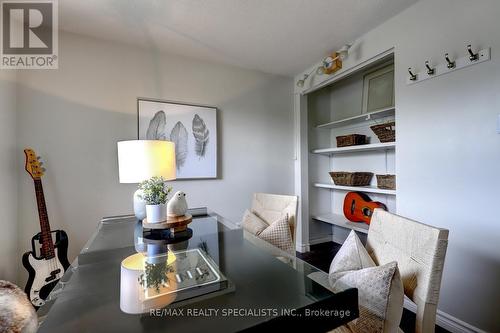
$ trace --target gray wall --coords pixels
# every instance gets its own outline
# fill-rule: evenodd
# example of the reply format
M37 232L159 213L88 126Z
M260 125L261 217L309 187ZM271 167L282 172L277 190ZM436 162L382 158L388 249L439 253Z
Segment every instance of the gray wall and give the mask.
M23 146L32 146L46 161L47 174L43 179L51 227L66 229L70 238L70 257L76 255L94 230L100 217L132 212L132 195L136 185L119 184L116 141L136 138L136 100L138 96L218 106L221 179L173 182L174 190L186 191L190 207L206 206L233 221L238 221L250 203L252 192L259 191L288 194L293 193L293 145L292 80L288 78L138 49L129 46L63 33L60 37L60 69L51 71L25 71L19 74L18 107L18 129L18 153ZM21 247L27 247L30 236L39 230L31 182L24 173L19 178L19 222ZM18 156L20 169L22 159Z
M16 282L17 270L21 263L21 259L18 254L17 201L17 165L15 160L16 156L16 142L15 133L16 119L15 115L16 95L15 72L7 70L0 70L0 181L0 247L1 251L0 260L0 279L4 279Z
M496 120L500 110L500 47L499 30L500 2L489 0L474 1L464 0L421 0L411 7L360 38L354 47L343 70L391 48L395 47L395 71L397 146L396 152L397 192L397 212L401 215L450 230L449 243L441 291L439 309L445 313L481 329L493 332L498 330L498 318L497 311L500 306L500 229L499 218L495 211L500 199L500 178L495 175L500 168L500 135L496 131ZM435 64L444 62L444 54L448 51L453 58L467 55L466 46L470 42L475 49L491 47L493 60L413 85L406 85L407 67L414 67L417 72L424 70L424 62L428 60Z

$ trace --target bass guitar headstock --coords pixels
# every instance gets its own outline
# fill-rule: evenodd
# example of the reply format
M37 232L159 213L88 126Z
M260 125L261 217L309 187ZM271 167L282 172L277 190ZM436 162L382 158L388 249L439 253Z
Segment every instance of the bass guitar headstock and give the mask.
M40 180L42 176L43 177L45 169L42 166L43 162L40 162L40 159L32 149L25 149L24 151L26 160L25 165L25 169L30 176L35 180Z

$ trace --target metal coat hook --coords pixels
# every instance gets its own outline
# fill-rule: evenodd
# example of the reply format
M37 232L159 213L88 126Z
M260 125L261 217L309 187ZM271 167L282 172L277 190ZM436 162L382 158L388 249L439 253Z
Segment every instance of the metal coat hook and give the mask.
M467 47L467 49L469 53L470 56L469 57L470 61L477 61L479 59L479 55L478 53L474 53L472 50L470 43Z
M451 61L449 58L448 52L447 54L446 52L445 57L447 63L447 67L448 69L452 69L455 68L456 64L456 62L455 61Z
M430 67L429 65L429 61L425 61L425 65L427 69L427 74L430 75L434 75L435 73L435 69Z
M412 73L411 68L412 67L408 68L408 72L410 75L410 79L411 81L415 81L417 79L417 75Z

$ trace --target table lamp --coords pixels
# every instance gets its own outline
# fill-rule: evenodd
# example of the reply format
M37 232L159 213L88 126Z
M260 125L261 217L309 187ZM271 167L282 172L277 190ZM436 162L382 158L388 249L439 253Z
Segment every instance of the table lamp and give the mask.
M153 177L161 177L165 180L172 180L176 178L175 148L175 144L169 141L149 140L131 140L118 142L119 183L140 183ZM139 197L142 191L138 190L134 193L134 214L140 221L146 217L145 202Z

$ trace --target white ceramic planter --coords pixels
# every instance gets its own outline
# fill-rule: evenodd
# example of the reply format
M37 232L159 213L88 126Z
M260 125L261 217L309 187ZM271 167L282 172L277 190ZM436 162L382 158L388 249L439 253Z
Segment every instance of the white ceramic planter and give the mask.
M146 210L147 222L150 223L157 223L165 221L167 219L166 214L166 204L161 204L157 205L146 205Z

